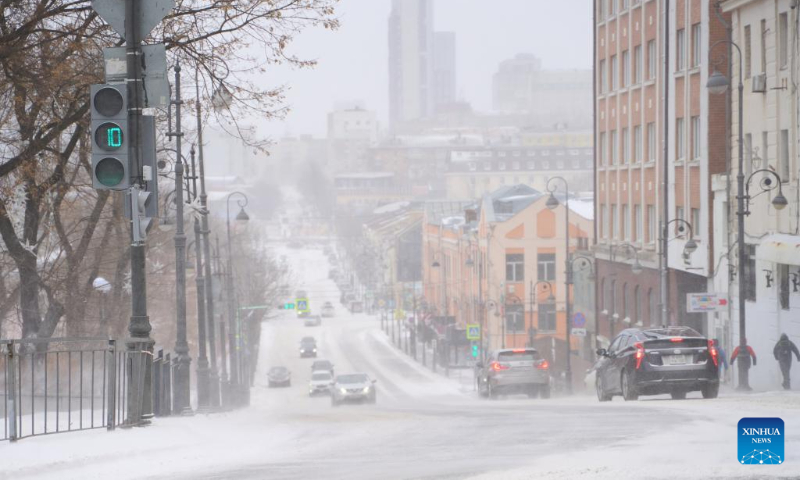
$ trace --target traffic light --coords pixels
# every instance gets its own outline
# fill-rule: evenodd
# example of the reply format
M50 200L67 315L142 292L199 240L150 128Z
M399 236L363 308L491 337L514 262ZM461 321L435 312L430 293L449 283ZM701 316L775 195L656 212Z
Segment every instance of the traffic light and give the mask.
M102 84L90 86L91 108L92 166L93 187L98 190L124 190L130 187L130 170L128 150L128 122L127 93L125 84Z
M471 348L471 353L473 358L477 358L479 355L479 348L478 344L473 344Z
M295 306L293 303L285 303L281 305L279 305L279 309L284 310L293 310Z
M147 210L150 202L153 197L151 193L145 190L141 190L136 184L130 190L130 194L129 199L131 203L133 239L133 243L143 243L146 239L147 233L152 224L152 218L147 216Z

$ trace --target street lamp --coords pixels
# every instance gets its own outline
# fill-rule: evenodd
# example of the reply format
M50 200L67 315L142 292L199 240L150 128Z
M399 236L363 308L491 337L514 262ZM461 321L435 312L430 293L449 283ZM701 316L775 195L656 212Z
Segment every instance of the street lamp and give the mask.
M743 56L740 48L735 42L728 40L719 40L709 47L709 58L716 45L727 44L735 48L739 56L738 99L738 160L737 183L737 242L739 271L743 273L746 253L745 236L745 218L749 213L749 184L752 174L746 184L744 175L743 92L743 74L742 70ZM749 370L751 362L746 339L746 316L745 283L743 277L740 273L738 284L739 339L740 355L738 364L739 380L738 390L751 390L749 383ZM711 94L724 94L731 84L730 79L715 70L707 81L706 86ZM769 170L759 170L759 172L767 172L774 175L778 180L778 194L773 200L773 206L780 211L788 203L782 193L780 178L776 173ZM761 181L762 190L767 191L777 187L771 185L771 179L767 178Z
M529 341L529 346L533 347L535 332L533 325L533 321L534 307L536 303L535 294L537 287L541 284L545 285L545 289L549 291L549 294L546 300L549 304L555 304L555 298L553 294L553 288L551 283L545 280L541 280L534 283L532 280L530 283L530 290L529 294L530 302L530 320L528 329Z
M614 262L616 251L619 249L632 250L634 253L634 261L631 267L631 271L636 275L642 273L643 269L639 259L639 249L631 244L629 243L620 243L622 244L613 245L611 248L610 262Z
M249 220L249 216L245 212L244 208L248 203L248 197L242 192L235 191L227 195L226 200L226 217L228 269L229 273L227 287L227 296L229 323L228 333L229 337L230 359L230 381L233 390L237 390L241 386L246 386L250 384L241 380L245 378L244 372L240 372L239 366L240 358L240 347L237 339L239 335L238 314L237 309L234 303L233 280L232 242L231 233L230 199L235 196L242 197L236 201L241 210L236 217L237 221L245 222Z
M553 210L561 204L555 196L556 187L552 182L559 181L563 183L565 196L565 301L565 320L566 326L565 330L566 352L565 380L567 387L567 392L572 394L571 351L571 334L569 324L571 315L570 290L571 274L570 276L571 264L570 235L569 212L569 187L566 179L560 176L556 176L549 179L547 183L547 189L550 195L546 202L547 209Z

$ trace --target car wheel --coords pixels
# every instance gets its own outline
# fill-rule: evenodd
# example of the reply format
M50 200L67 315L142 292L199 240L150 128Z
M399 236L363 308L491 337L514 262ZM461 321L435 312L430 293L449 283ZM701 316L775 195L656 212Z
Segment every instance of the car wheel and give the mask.
M268 388L273 388L274 386L273 382L269 381L271 382L268 382Z
M719 383L711 383L713 384L708 384L703 387L701 391L703 398L710 399L717 398L719 391Z
M629 373L623 371L621 375L622 395L625 401L634 401L638 399L638 395L635 390L635 388L632 384Z
M488 396L489 398L494 400L498 399L498 394L494 387L493 387L491 382L487 382Z
M685 391L674 391L670 393L673 400L681 400L686 398L687 392Z
M479 378L476 380L477 386L477 390L480 397L484 398L488 397L488 391L486 388L482 387L482 383Z
M526 395L527 393L528 398L535 398L538 396L539 392L539 387L535 385L531 385L528 389Z
M540 398L545 399L549 399L550 397L550 386L548 385L543 385L539 387L539 394Z
M603 385L602 378L598 376L596 382L596 389L597 397L600 402L606 402L611 400L611 396L606 393Z

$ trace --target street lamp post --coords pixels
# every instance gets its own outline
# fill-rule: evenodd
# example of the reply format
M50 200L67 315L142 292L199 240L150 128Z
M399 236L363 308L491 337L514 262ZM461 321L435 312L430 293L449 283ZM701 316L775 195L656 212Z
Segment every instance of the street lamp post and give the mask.
M694 238L692 223L680 218L675 218L662 224L660 241L662 246L660 254L661 260L660 264L661 288L662 320L662 326L666 327L670 323L668 314L669 296L668 257L669 229L669 225L673 223L678 223L678 233L683 234L684 230L688 228L689 232L689 239L684 247L686 253L691 254L699 248Z
M570 325L571 313L570 290L571 274L570 276L571 264L570 235L569 232L570 227L569 220L569 188L568 183L564 177L556 176L549 179L547 183L547 190L551 193L545 205L551 210L556 208L560 203L555 197L556 186L551 184L555 181L560 181L564 184L565 202L565 298L565 327L566 353L565 380L567 387L567 393L572 394L571 351L571 336Z
M709 49L709 55L717 45L726 44L735 48L739 56L738 99L738 160L737 183L737 239L739 272L738 287L739 337L740 352L738 359L739 384L737 388L741 390L751 390L749 383L749 370L751 362L746 339L746 313L745 284L743 276L746 257L745 232L745 217L750 213L745 201L749 201L749 181L752 177L748 179L746 188L744 172L743 95L743 77L742 66L743 58L740 47L734 42L729 40L720 40L711 45ZM709 78L706 85L711 94L725 94L732 81L726 76L715 70ZM776 209L782 209L787 203L780 190L780 176L769 170L760 170L773 174L778 178L779 195L772 200ZM762 189L769 190L776 187L766 188L762 183Z
M616 251L619 249L630 250L634 252L634 261L631 266L631 272L635 275L641 274L643 270L639 258L639 249L631 244L626 242L612 246L610 250L610 261L615 262ZM610 337L613 337L613 316L609 320L609 325L611 333ZM612 306L616 312L616 291L613 295L614 303Z
M176 137L176 158L174 167L175 177L176 207L176 229L174 235L176 262L176 337L175 350L177 366L174 375L174 410L183 413L191 412L190 397L190 367L191 359L187 342L186 309L186 237L184 231L184 204L183 179L184 167L181 150L182 145L181 116L181 91L180 76L181 68L179 64L174 67L175 73L176 98L173 102L176 108L176 132L169 132L169 137Z
M530 284L529 300L530 304L530 321L528 330L529 340L529 347L534 347L534 339L536 330L533 326L533 322L534 308L536 304L535 296L536 290L540 284L545 286L545 288L549 293L547 300L548 303L555 304L555 298L553 294L553 288L551 282L545 280L541 280L536 282L531 281Z
M227 241L228 271L227 293L228 313L228 328L230 355L230 383L233 390L239 390L243 384L243 372L239 372L240 350L237 339L239 331L238 320L238 310L235 303L233 283L234 281L234 272L232 256L232 240L230 222L230 199L234 196L242 197L236 201L241 211L236 215L236 220L242 222L248 221L249 217L243 208L248 204L248 198L244 193L236 191L227 195L226 200L226 219ZM244 396L239 396L236 401L242 400Z
M431 266L434 268L442 268L442 313L445 325L445 330L447 333L447 314L448 310L447 299L447 264L443 265L436 259L437 257L444 259L442 255L437 253L434 257L434 261ZM449 352L446 337L445 340L445 368L449 369ZM434 352L434 360L436 357L436 351L438 348L438 339L437 337ZM435 359L434 364L435 366Z

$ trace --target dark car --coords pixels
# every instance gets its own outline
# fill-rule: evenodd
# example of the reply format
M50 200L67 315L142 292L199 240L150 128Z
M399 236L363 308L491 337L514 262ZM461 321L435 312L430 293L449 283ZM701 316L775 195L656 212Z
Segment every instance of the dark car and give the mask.
M635 400L641 395L671 394L673 399L684 399L689 391L701 391L703 398L716 398L719 390L718 364L720 360L714 343L689 327L670 327L666 328L640 329L633 328L624 330L613 340L608 349L600 349L596 352L600 357L596 365L596 390L599 401L608 401L615 395L621 395L626 400Z
M334 367L333 363L327 360L315 360L312 364L311 368L312 372L321 371L326 371L333 375L334 375Z
M523 393L531 397L538 395L542 398L549 398L550 394L549 371L549 362L541 357L535 348L521 348L519 349L502 349L490 353L485 364L477 363L477 378L478 390L481 396L495 398L500 394Z
M287 387L291 386L291 373L286 367L282 366L275 366L270 368L267 374L269 388L278 387L282 386Z
M300 343L300 357L317 357L317 348L315 339L312 337L304 337Z

